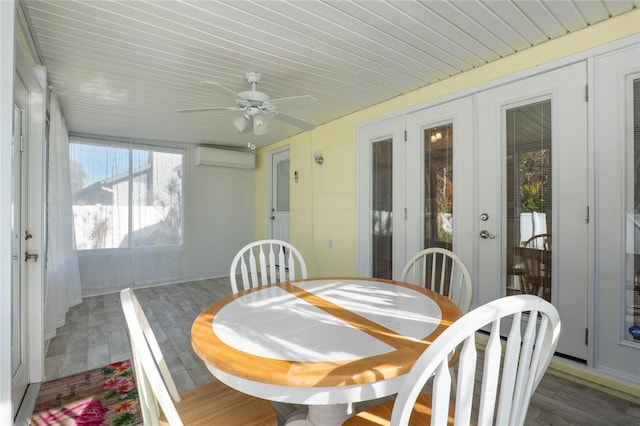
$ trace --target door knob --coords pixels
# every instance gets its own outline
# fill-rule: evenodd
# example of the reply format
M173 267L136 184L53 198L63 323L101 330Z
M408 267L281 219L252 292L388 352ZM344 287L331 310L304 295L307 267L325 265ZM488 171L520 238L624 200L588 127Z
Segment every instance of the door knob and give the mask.
M490 234L487 230L484 230L480 231L480 238L485 239L495 239L495 235Z

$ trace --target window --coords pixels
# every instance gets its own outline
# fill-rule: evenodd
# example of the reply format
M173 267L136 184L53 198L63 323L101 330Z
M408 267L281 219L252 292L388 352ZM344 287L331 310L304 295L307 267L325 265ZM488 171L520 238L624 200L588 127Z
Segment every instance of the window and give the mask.
M82 141L70 143L70 170L75 238L75 245L78 250L155 247L161 246L182 245L183 231L182 182L183 154L181 150L134 145L99 144Z

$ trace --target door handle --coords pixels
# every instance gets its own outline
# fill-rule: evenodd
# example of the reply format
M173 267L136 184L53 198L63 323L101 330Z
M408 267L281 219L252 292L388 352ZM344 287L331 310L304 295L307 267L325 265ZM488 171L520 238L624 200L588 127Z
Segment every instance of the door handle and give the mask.
M494 239L496 238L495 235L491 234L486 230L482 230L481 232L480 230L480 238L485 239Z
M25 253L25 262L31 260L32 260L37 263L39 256L38 254L33 254L26 252Z
M271 216L270 218L271 220L275 220L275 216Z

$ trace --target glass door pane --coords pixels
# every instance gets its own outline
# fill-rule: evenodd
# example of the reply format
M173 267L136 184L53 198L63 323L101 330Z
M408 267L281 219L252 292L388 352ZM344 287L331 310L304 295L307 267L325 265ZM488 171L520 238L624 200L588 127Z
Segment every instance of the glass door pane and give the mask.
M372 143L372 178L371 207L372 216L371 221L372 227L371 231L372 263L372 277L377 278L391 279L393 271L392 229L393 203L393 142L391 138Z
M525 293L538 295L550 301L551 297L552 187L551 158L551 100L546 100L506 110L506 156L507 192L506 208L507 230L507 294Z
M288 149L271 154L271 161L270 169L271 177L271 183L269 188L271 200L270 201L271 214L269 216L269 236L272 238L286 241L290 241L290 154Z
M453 124L447 124L440 126L425 129L423 134L424 156L424 198L425 202L424 209L424 243L423 248L440 247L452 250L453 236Z
M277 168L276 172L277 176L276 198L276 202L275 204L278 211L289 211L290 209L289 202L290 204L290 191L289 178L290 164L289 160L285 161L282 161L277 164Z

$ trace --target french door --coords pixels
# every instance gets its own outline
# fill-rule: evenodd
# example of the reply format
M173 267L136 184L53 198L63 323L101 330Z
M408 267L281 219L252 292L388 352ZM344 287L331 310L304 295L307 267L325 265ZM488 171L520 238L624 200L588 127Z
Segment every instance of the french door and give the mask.
M379 278L400 279L404 265L409 258L422 249L436 246L453 250L470 266L473 259L473 248L463 236L471 233L473 222L469 212L473 208L472 175L473 133L471 96L409 114L404 118L394 118L359 129L358 179L361 184L358 200L359 218L367 218L359 223L358 274Z
M587 360L588 220L587 103L585 97L587 70L585 62L572 65L482 92L477 95L477 134L478 146L476 160L477 230L469 244L477 245L477 272L473 282L478 285L478 305L503 296L522 293L535 294L549 300L558 308L563 324L557 351L577 360Z
M26 189L27 164L26 160L25 145L27 134L29 114L29 94L20 77L16 74L15 79L14 119L12 145L12 222L11 226L12 232L11 248L12 252L11 317L12 321L11 350L12 383L13 387L12 395L13 399L14 416L16 415L28 384L29 378L29 366L27 326L28 328L27 314L28 310L27 291L26 261L25 256L28 250L28 232L26 228L26 202L27 198Z
M455 252L471 269L473 260L473 245L469 243L468 238L473 232L473 222L471 212L473 208L473 143L472 98L468 96L407 115L405 124L407 135L405 158L406 165L404 169L406 185L406 228L405 233L406 260L424 248L441 247Z
M558 351L576 360L587 360L588 217L586 63L573 65L485 90L475 94L360 128L358 138L358 230L358 273L367 276L398 279L408 258L423 248L437 246L451 249L461 257L472 271L474 287L474 307L510 294L536 294L552 302L559 310L563 320L563 329Z

